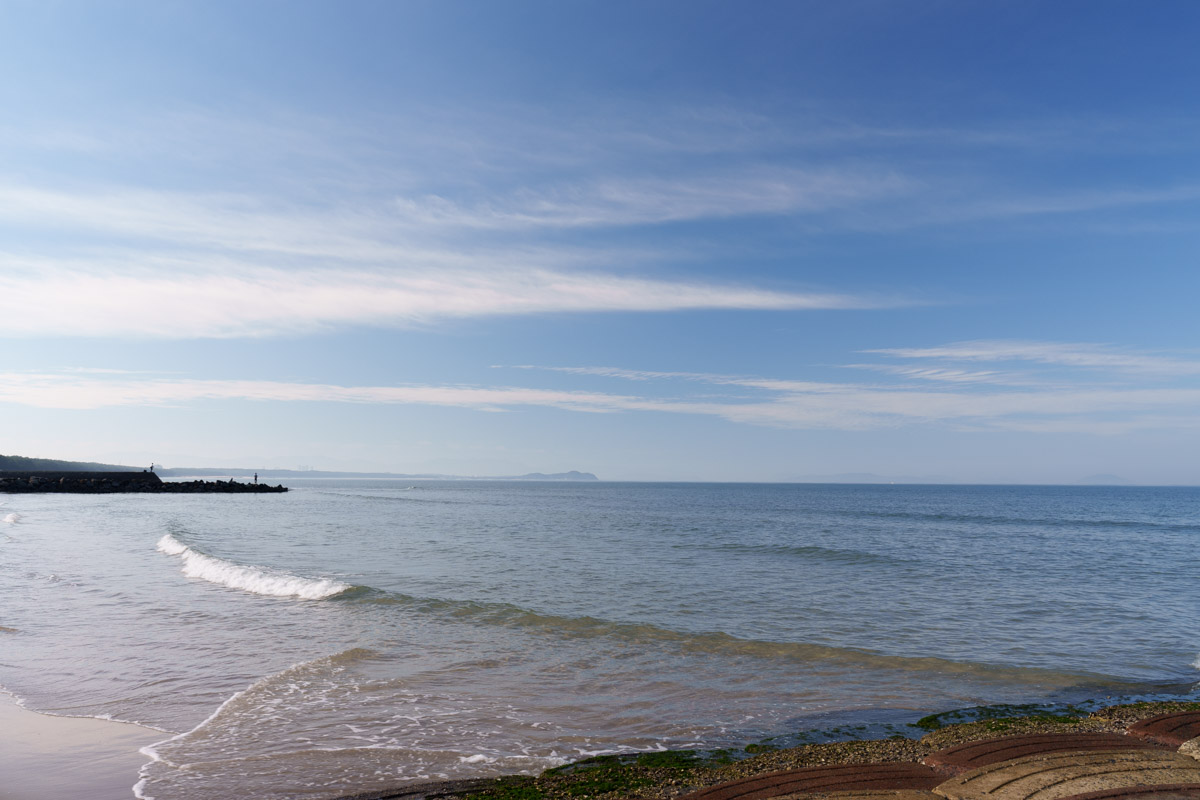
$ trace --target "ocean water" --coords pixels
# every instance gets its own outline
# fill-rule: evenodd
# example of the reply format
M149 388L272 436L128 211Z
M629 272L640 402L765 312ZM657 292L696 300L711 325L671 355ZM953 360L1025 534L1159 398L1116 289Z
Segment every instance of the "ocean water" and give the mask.
M1119 697L1195 695L1200 677L1200 490L1188 488L1010 487L335 481L311 480L282 495L0 495L0 685L36 711L134 721L163 730L131 795L169 800L230 797L323 798L417 781L531 771L598 753L690 747L730 747L818 728L872 721L902 726L928 712L999 702L1066 702Z

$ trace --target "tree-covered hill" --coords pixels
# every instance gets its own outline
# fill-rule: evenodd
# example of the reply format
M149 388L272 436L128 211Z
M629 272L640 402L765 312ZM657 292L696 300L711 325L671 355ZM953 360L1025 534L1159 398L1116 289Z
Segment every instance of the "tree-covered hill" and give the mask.
M115 471L134 471L139 469L127 466L86 462L76 462L51 459L0 455L0 471L96 471L100 472Z

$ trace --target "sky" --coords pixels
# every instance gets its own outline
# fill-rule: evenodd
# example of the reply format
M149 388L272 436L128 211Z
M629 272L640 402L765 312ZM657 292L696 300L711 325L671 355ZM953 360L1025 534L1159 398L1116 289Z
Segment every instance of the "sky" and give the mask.
M1139 484L1200 484L1200 94L1200 5L1193 2L857 0L832 2L404 1L5 2L0 6L0 453L114 463L496 475L583 470L611 480L789 481L852 473L952 482L1075 483L1103 473Z

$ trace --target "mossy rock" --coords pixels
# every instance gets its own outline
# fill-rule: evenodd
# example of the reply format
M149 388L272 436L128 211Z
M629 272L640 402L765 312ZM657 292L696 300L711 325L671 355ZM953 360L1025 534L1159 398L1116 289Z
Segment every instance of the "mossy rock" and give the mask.
M985 730L1002 731L1015 727L1025 727L1032 723L1074 723L1088 716L1088 712L1073 706L1051 707L1033 704L998 704L955 710L929 715L918 720L912 726L928 731L934 731L952 724L984 724Z

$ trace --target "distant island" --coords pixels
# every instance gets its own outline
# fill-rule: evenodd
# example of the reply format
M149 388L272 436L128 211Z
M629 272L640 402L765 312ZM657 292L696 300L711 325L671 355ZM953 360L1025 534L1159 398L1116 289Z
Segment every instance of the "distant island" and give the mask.
M210 476L250 478L257 475L260 479L315 478L425 480L559 481L599 481L596 475L587 472L571 471L559 473L531 473L513 476L466 476L435 474L415 474L380 472L361 472L283 469L163 467L155 466L154 471L160 478L203 477ZM0 455L0 472L135 472L146 468L119 465Z

